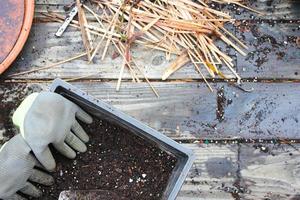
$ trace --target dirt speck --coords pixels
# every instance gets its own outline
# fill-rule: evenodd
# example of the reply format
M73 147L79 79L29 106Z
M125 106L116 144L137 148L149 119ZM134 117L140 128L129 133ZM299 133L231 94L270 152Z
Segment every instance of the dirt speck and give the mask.
M226 97L224 95L224 89L222 86L219 90L218 88L217 95L217 104L216 117L220 122L224 120L224 116L226 103Z

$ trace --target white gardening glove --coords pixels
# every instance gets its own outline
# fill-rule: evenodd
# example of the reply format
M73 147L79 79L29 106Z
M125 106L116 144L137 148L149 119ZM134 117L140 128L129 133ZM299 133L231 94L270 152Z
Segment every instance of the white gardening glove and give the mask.
M10 140L4 144L0 150L0 199L24 199L16 193L18 191L33 197L38 197L42 195L41 191L37 189L34 185L27 181L32 181L41 184L46 185L50 185L54 183L53 178L49 175L45 173L33 168L39 165L38 162L30 152L31 150L27 143L24 140L22 136L19 133Z
M17 109L13 116L13 123L19 127L21 134L30 147L37 158L48 171L54 171L56 164L48 145L51 144L61 153L65 156L72 159L76 157L75 149L80 152L85 152L87 148L84 143L88 142L89 138L87 134L76 120L76 118L86 123L91 123L93 118L89 115L78 106L73 103L62 96L58 94L50 92L42 92L40 93L34 93L25 98L25 99Z

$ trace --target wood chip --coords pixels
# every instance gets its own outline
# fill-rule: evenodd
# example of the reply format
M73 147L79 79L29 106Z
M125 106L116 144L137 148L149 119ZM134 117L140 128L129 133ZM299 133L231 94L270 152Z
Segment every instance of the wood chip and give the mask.
M190 61L187 51L186 50L182 52L180 56L177 57L165 71L162 77L162 80L166 80L169 76L182 67Z

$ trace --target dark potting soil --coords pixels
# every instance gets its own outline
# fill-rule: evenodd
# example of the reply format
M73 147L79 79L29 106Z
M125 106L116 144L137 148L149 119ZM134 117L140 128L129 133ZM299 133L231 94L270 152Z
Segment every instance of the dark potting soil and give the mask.
M18 129L14 126L12 120L12 116L14 112L27 95L28 95L34 92L38 92L42 90L41 89L38 85L34 84L9 83L4 83L1 79L3 77L0 77L0 147L3 144L15 135L19 133Z
M176 158L172 155L160 150L158 147L120 127L115 126L106 121L95 119L91 125L82 125L90 137L90 142L87 144L88 148L87 152L77 155L76 160L69 160L57 153L54 154L57 162L57 167L56 171L53 175L56 181L54 185L50 187L41 187L43 191L43 196L39 199L58 199L59 193L64 190L85 190L98 189L110 191L117 195L116 199L143 200L156 200L161 199L163 193L167 185L171 173L176 163ZM103 200L108 199L112 199L112 196L105 198L100 198Z

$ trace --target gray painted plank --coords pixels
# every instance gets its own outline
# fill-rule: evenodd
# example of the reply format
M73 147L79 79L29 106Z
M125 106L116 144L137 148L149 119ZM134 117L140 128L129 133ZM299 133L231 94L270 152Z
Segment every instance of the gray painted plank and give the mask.
M300 37L299 24L296 20L291 23L287 23L263 21L259 22L253 21L237 21L234 29L232 25L229 25L230 29L234 30L238 38L242 39L249 48L247 57L241 55L234 52L233 48L226 48L222 42L218 43L220 47L230 55L235 61L238 73L245 79L251 78L268 79L300 79L300 73L299 67L300 63L300 46L295 41ZM84 49L79 31L74 28L70 27L62 38L56 38L54 35L60 23L36 23L33 27L29 38L22 52L17 59L6 73L8 75L17 72L29 70L50 65L82 53ZM34 79L53 78L57 77L64 78L73 78L88 75L93 79L97 78L108 79L117 79L121 68L122 58L111 59L115 51L113 48L110 48L105 60L101 61L98 54L93 64L88 64L85 57L49 69L17 77L21 79ZM133 56L140 67L144 70L147 77L156 80L160 79L164 71L170 64L174 60L166 61L164 53L154 50L150 50L139 45L133 46ZM169 79L203 79L195 70L193 65L188 64L172 75ZM225 66L221 69L227 77L234 77ZM127 69L123 75L123 79L130 79L131 77ZM210 77L202 66L202 71L206 77ZM143 75L138 74L138 77L143 78Z
M47 66L74 56L84 52L80 31L70 26L61 38L56 38L54 35L60 24L58 23L37 23L33 25L30 36L23 50L17 59L6 73L7 75L22 71L34 69L41 67ZM74 78L86 75L92 75L88 78L118 79L122 62L122 56L112 59L115 49L110 47L106 57L102 62L98 54L94 60L94 63L88 64L85 57L57 66L53 68L33 73L20 76L17 78L24 79L39 79L60 77L61 78ZM138 66L142 68L146 75L150 79L161 79L162 75L165 70L175 58L175 55L169 62L165 58L165 54L159 51L146 48L139 45L134 45L132 49L132 55ZM187 64L168 78L171 79L202 79L202 77L197 73L192 64ZM234 55L232 48L225 48L224 44L220 42L220 47L229 54ZM224 68L223 72L228 78L233 77L228 68ZM123 76L124 79L131 79L131 76L127 70L125 70ZM202 71L207 78L209 76L203 66ZM143 78L143 74L138 74L138 78Z
M251 93L247 93L228 85L224 86L224 91L220 90L220 94L224 94L220 99L221 105L219 110L224 112L224 118L221 122L216 124L218 135L232 133L232 136L247 138L299 138L300 122L300 93L298 92L300 88L300 83L247 83L242 86L248 89L252 88L255 90Z
M300 15L299 10L300 6L300 2L296 0L251 0L247 1L241 1L245 5L262 13L263 13L263 15L259 15L255 13L235 5L227 5L219 6L219 9L229 12L231 16L236 19L264 19L277 20L281 20L300 19Z
M196 160L176 200L217 200L234 199L234 194L233 192L236 188L234 184L237 178L236 173L238 169L238 147L236 144L226 145L219 145L211 144L207 145L203 144L184 144L187 148L193 149L196 155Z
M239 74L244 78L252 78L256 77L260 79L300 79L300 46L299 41L300 33L299 21L294 21L291 23L283 23L276 21L262 21L258 22L254 21L243 21L238 23L236 34L238 38L242 39L249 48L248 55L244 57L237 54L237 65ZM297 38L298 42L296 42Z
M174 138L189 137L193 137L191 131L195 129L193 124L189 129L189 121L195 120L209 123L213 117L214 119L216 101L215 94L209 92L204 84L191 84L187 83L183 84L169 83L153 83L155 87L161 95L161 97L157 99L146 83L139 84L131 83L126 83L122 84L120 93L115 91L116 83L108 83L92 82L80 83L76 82L74 85L94 96L107 102L112 104L123 111L144 122L154 128ZM46 89L48 85L44 84L19 84L11 86L10 84L0 85L3 96L1 101L3 101L2 105L5 112L0 113L4 115L0 119L4 123L0 123L3 127L6 121L10 122L7 115L17 107L19 101L16 100L22 99L27 92L31 87ZM200 113L208 113L204 115L200 115Z
M294 200L300 198L300 153L299 152L300 144L284 145L246 144L242 144L240 150L240 172L241 178L240 185L245 192L241 194L241 199L273 199L281 200L289 199Z
M204 83L170 82L154 82L153 84L161 96L157 99L146 83L123 83L119 92L115 92L116 82L87 82L73 82L75 86L102 100L111 104L153 128L175 139L197 139L212 138L210 139L235 138L269 139L278 138L299 138L300 122L300 94L298 91L300 87L300 83L245 83L242 87L255 89L252 93L246 93L230 85L219 83L212 84L216 90L214 93L209 92ZM11 91L5 96L19 96L19 89L10 88ZM28 84L26 87L46 88L46 84ZM6 86L2 86L1 90L8 90ZM5 119L8 117L3 115L0 119ZM17 106L11 103L10 106Z
M224 4L220 6L214 2L211 6L217 9L222 10L225 12L229 12L235 19L286 19L300 19L300 15L299 11L300 5L299 1L295 0L275 0L271 1L265 0L251 0L246 2L243 4L265 14L261 16L256 14L238 6ZM72 0L36 0L36 12L44 12L48 10L63 13L63 6L69 4L73 2Z

